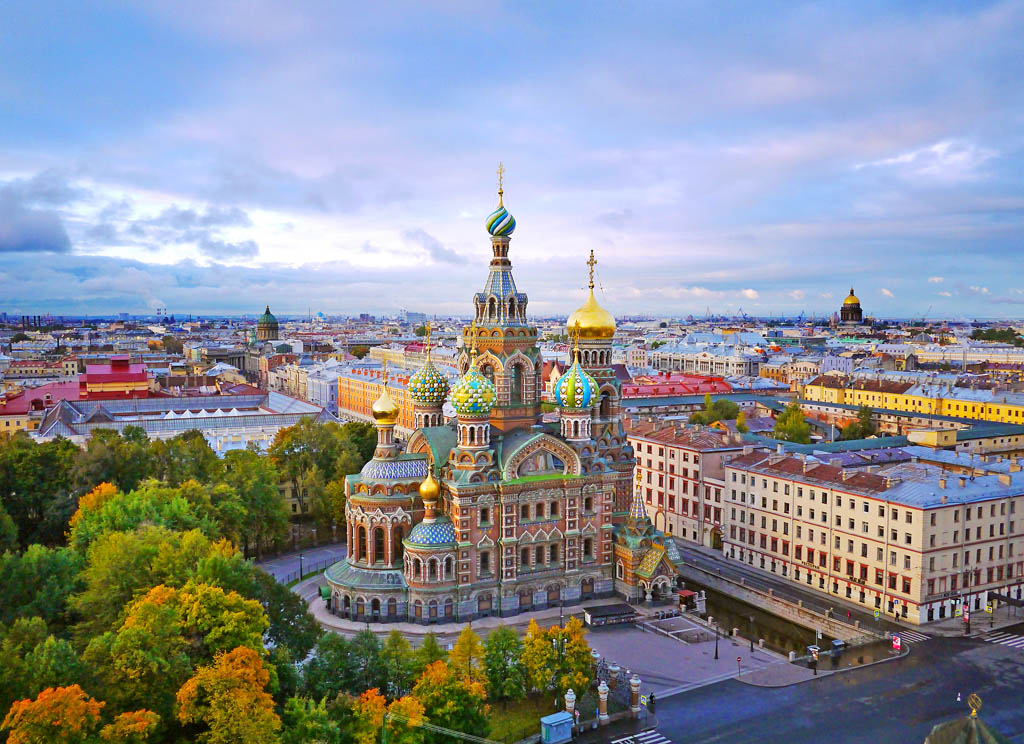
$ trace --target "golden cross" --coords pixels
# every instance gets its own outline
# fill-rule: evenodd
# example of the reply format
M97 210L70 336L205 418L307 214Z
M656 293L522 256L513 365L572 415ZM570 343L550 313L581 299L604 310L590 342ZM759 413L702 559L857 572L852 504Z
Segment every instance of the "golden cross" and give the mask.
M594 252L591 248L589 260L586 262L589 267L589 289L593 290L594 286L594 267L597 262L596 258L594 256Z
M578 320L577 320L573 327L571 334L574 342L574 356L578 361L579 350L580 324Z
M471 337L472 335L471 355L475 363L475 358L477 354L477 328L475 318L471 326Z
M499 162L498 168L496 172L498 176L498 184L499 206L503 206L502 204L503 192L503 177L505 170L502 162Z
M387 358L383 362L382 377L384 386L387 387Z
M431 324L429 320L425 324L426 349L427 355L427 360L430 361L431 349Z

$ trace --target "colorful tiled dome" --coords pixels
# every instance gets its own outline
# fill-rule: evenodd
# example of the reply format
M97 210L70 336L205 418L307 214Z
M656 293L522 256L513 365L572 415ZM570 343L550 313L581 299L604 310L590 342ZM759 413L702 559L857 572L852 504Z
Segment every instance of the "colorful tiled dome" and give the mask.
M449 394L449 384L444 375L428 360L424 367L410 377L407 387L414 403L429 405L442 405Z
M577 355L573 363L554 384L553 388L556 404L560 407L581 409L590 407L597 391L597 383L580 365Z
M497 237L506 236L511 236L516 226L516 222L514 218L501 203L486 219L486 228L491 235Z
M452 522L446 516L442 516L433 521L423 521L415 525L404 541L414 545L428 547L454 545L456 541L456 534Z
M478 369L474 361L465 375L461 377L451 390L450 401L459 416L483 416L489 414L495 403L495 387Z

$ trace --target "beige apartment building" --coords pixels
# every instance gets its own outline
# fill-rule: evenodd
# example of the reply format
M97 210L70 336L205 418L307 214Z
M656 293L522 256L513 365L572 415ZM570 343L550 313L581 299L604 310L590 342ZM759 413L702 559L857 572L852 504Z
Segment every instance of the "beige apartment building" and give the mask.
M919 625L952 616L958 606L981 612L994 592L1021 598L1024 567L1024 530L1019 529L1024 507L1024 472L977 475L944 475L935 466L899 465L877 472L847 470L806 457L748 449L724 464L726 490L723 513L723 552L726 557L779 575L823 593L849 600Z
M741 452L743 448L740 438L723 431L673 422L630 420L626 426L627 440L634 450L648 511L657 529L679 538L717 549L722 548L723 524L724 461L727 455Z

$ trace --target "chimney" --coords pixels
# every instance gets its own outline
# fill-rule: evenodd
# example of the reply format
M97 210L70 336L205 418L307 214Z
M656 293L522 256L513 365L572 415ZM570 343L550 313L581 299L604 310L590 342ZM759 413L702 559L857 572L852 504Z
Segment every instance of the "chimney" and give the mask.
M947 481L945 477L939 479L938 483L940 489L946 489L947 485Z
M940 500L942 504L946 504L948 500L948 499L947 495L943 494L942 494Z
M1012 477L1008 474L1000 474L998 477L1000 485L1009 486L1012 482Z
M744 455L748 455L752 453L753 449L753 447L749 445L743 447L743 453Z
M784 455L785 453L785 449L783 443L778 443L776 449L776 453L779 455Z
M966 477L961 475L958 479L959 483L959 486L962 488L966 487L967 478Z
M886 476L885 480L886 488L891 488L901 482L901 478L890 476Z

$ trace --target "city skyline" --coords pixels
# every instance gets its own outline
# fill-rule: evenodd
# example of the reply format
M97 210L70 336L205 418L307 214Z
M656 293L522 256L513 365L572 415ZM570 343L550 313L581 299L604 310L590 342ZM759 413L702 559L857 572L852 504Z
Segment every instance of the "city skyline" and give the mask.
M453 3L385 8L353 18L328 5L245 4L156 4L130 11L49 2L2 9L0 96L7 114L0 126L0 269L3 309L12 314L145 312L160 307L196 314L256 314L266 302L283 314L393 314L400 308L457 316L485 278L489 249L483 224L495 201L497 162L507 166L505 202L519 224L509 253L536 316L567 315L582 300L588 251L596 249L601 302L617 315L781 314L835 313L851 285L875 317L1016 317L1024 313L1024 286L1008 268L1022 230L1020 47L1024 8L1021 2L900 5L766 7L756 3L723 19L700 6L633 9L595 4L584 17L570 9Z

